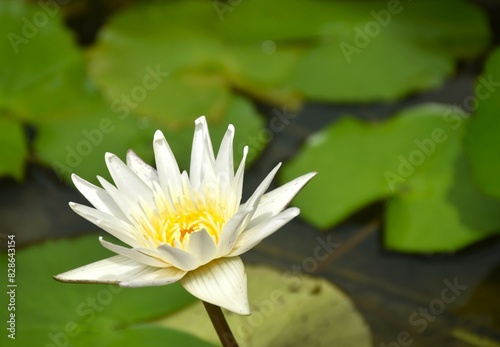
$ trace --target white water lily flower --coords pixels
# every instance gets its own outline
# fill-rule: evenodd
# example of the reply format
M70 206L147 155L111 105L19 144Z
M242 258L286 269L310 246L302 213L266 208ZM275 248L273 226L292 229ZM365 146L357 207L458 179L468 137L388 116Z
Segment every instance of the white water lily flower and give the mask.
M181 173L173 154L161 131L156 131L153 144L157 170L146 164L132 151L127 152L127 165L114 155L107 152L105 160L116 187L103 178L98 178L104 190L73 174L73 183L95 208L71 202L70 207L80 215L131 247L124 247L99 239L102 245L118 255L57 275L56 279L65 282L96 283L115 283L125 287L135 287L164 285L179 281L185 289L197 298L240 314L250 314L247 294L246 275L239 255L247 251L299 214L299 208L284 209L292 199L316 173L308 173L264 195L280 166L276 166L246 202L240 205L245 160L248 150L245 146L243 158L235 174L233 167L233 145L234 127L230 125L222 141L216 158L213 151L205 117L196 119L189 175L185 171Z

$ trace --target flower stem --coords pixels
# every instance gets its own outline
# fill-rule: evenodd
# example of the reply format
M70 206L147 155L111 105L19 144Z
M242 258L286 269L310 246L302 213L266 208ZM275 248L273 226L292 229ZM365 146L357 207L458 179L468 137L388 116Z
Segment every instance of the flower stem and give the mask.
M231 331L220 307L207 302L203 301L203 303L213 325L221 342L223 347L238 347L238 344Z

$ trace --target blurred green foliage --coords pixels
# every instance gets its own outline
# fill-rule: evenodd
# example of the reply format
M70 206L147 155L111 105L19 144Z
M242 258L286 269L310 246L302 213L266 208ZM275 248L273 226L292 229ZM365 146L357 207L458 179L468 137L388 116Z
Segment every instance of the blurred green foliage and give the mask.
M28 160L52 167L63 180L74 172L92 181L95 175L107 175L102 154L107 150L123 157L128 148L132 148L147 161L153 162L151 143L154 130L163 129L183 169L188 167L193 120L204 113L208 117L214 143L218 143L229 123L236 126L235 160L239 162L244 144L249 144L253 159L265 148L266 142L255 145L250 141L265 126L252 101L258 101L297 112L305 101L342 102L397 101L410 94L438 87L454 73L458 61L479 58L487 52L490 34L485 14L469 1L453 0L437 2L291 0L285 3L254 0L231 2L197 0L129 2L108 18L92 45L83 49L74 43L74 34L64 24L63 9L52 1L27 3L19 1L0 0L1 35L6 38L0 46L0 174L22 179L24 163ZM387 199L385 243L389 248L405 251L453 251L499 230L497 215L500 193L498 156L500 145L495 131L500 125L495 113L499 93L488 89L488 94L477 92L470 118L447 106L429 105L408 110L381 124L369 124L347 118L312 137L302 151L284 170L285 180L307 171L320 170L320 176L296 199L305 219L321 228L329 228L373 201ZM478 80L478 87L490 79L489 88L495 89L500 63L496 52L486 64L486 70ZM413 166L411 154L417 150L423 153L422 163ZM436 129L443 129L446 140L440 142L432 137ZM72 16L84 1L65 7ZM426 138L436 148L425 154Z

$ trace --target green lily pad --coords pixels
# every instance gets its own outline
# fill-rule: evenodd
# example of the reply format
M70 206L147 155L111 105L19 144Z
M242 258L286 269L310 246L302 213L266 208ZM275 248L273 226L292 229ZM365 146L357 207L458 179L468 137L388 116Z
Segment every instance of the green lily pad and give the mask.
M482 53L488 46L490 39L487 17L479 8L464 1L454 1L442 3L425 1L403 3L398 1L358 1L354 2L336 1L323 2L319 1L295 0L287 2L287 11L281 11L279 3L272 4L257 0L249 3L230 6L224 13L221 30L226 37L239 42L267 42L279 48L296 45L302 46L303 58L298 57L296 68L291 70L285 85L289 88L303 92L306 97L314 100L352 102L376 100L394 100L411 92L437 87L453 72L456 58L472 58ZM259 18L259 25L255 27L254 18ZM465 22L471 25L458 25Z
M429 1L405 4L379 1L363 1L353 4L343 1L326 2L306 0L287 1L287 11L281 11L282 5L257 0L244 4L214 2L210 5L203 1L191 1L143 4L131 7L115 16L103 30L91 53L90 71L110 101L122 100L123 96L133 99L136 113L164 120L166 126L181 126L203 112L211 119L218 119L224 112L231 89L235 88L261 100L277 104L299 107L304 95L314 100L351 101L393 100L412 92L439 86L454 70L455 58L474 58L485 50L490 38L486 16L477 7L460 0L439 4ZM148 91L143 81L148 75L148 69L157 68L165 74L157 84ZM418 24L425 17L425 31L420 31ZM459 25L466 17L468 26ZM255 27L255 18L259 18L259 25ZM169 110L165 112L164 104L169 104Z
M106 97L118 107L131 107L136 114L151 117L171 128L189 125L196 118L204 114L211 120L220 119L225 112L229 96L229 91L221 74L220 56L224 56L223 46L217 39L202 31L207 15L203 11L211 11L210 5L191 1L186 3L168 4L142 4L118 14L103 30L96 45L91 51L89 64L90 72L102 89ZM183 22L186 17L200 20Z
M426 105L407 110L386 122L375 124L370 124L349 118L344 119L312 137L298 156L283 168L283 181L287 181L298 175L314 170L320 172L317 177L294 201L301 209L301 216L319 228L328 228L338 223L361 208L379 200L389 199L386 217L385 243L391 249L410 252L454 251L500 230L500 202L490 198L479 192L472 181L463 158L461 143L464 130L468 122L463 112L447 106Z
M95 183L97 182L96 176L110 177L104 161L105 152L111 152L125 160L127 150L131 148L146 161L152 162L153 150L152 143L155 129L149 129L147 121L141 123L138 118L128 117L122 118L111 112L103 103L100 108L96 108L94 112L83 117L56 121L48 121L38 124L39 133L35 140L34 144L39 160L51 166L60 179L70 180L70 174L75 173L84 178Z
M484 73L478 79L476 83L476 93L475 97L468 106L476 107L476 109L467 131L466 138L466 147L468 156L470 160L473 177L480 188L485 192L496 197L500 197L500 140L497 135L500 131L500 119L497 112L500 108L500 92L498 89L500 85L500 49L497 48L487 61Z
M409 252L452 252L500 231L500 201L489 197L480 192L471 179L469 167L461 146L461 134L454 139L450 137L443 145L443 151L436 152L433 156L428 159L429 163L422 168L404 184L404 189L388 200L385 216L385 226L384 243L388 248ZM463 133L462 129L456 132Z
M158 129L163 131L181 169L188 171L189 167L194 130L194 126L177 130L166 129L153 118L141 117L134 115L123 117L112 112L102 103L101 108L86 117L64 121L44 122L39 124L39 134L36 139L35 146L39 159L52 167L61 179L69 180L71 173L75 173L92 182L97 183L96 174L108 178L109 174L104 161L104 153L109 152L113 153L125 160L127 149L132 149L144 160L150 164L154 164L153 140L154 132ZM235 163L239 163L242 157L244 145L249 145L248 163L252 162L265 147L268 143L262 141L258 135L264 124L253 105L243 97L234 97L229 101L227 110L221 121L209 122L209 129L215 152L217 150L229 124L235 125L234 154Z
M12 116L25 121L35 122L39 120L52 119L66 119L76 113L82 114L88 111L89 99L96 94L95 88L86 77L83 59L68 30L64 27L61 19L59 7L48 1L41 6L18 1L0 0L0 20L2 24L0 34L5 38L0 45L0 54L2 61L0 68L0 108L6 109Z
M276 270L261 266L246 266L248 281L248 289L252 312L251 316L241 316L225 311L225 315L237 342L241 347L294 346L298 345L324 347L337 346L355 346L364 347L372 346L370 329L347 295L326 280L303 275L288 275ZM161 325L187 332L208 341L215 343L219 341L212 326L207 320L207 316L201 303L195 303L160 321Z
M24 346L47 345L82 346L97 346L108 347L121 345L134 346L152 346L177 345L181 340L189 346L213 346L198 339L170 329L160 328L149 323L153 319L169 314L196 300L179 285L173 284L168 286L127 289L112 285L67 284L58 282L53 279L53 275L114 255L101 246L96 234L69 241L54 241L17 251L15 258L16 271L15 284L15 311L2 310L1 317L4 322L9 321L11 313L15 313L16 328L15 335L16 344ZM0 304L6 308L10 297L1 295ZM0 258L0 266L7 270L7 255ZM8 337L5 331L0 338L2 345L7 345Z
M0 115L0 176L9 175L19 179L23 178L24 160L27 155L27 147L23 129L20 124Z
M406 42L395 36L389 35L381 35L368 43L367 47L362 49L346 42L342 45L320 45L312 49L304 55L291 79L290 83L310 98L318 100L363 101L369 96L373 99L382 100L395 100L412 91L423 90L439 86L447 76L451 74L454 68L454 62L452 58L441 53L430 52L410 42Z
M295 40L306 40L329 41L337 44L356 34L357 30L365 31L375 40L378 36L378 31L400 36L402 41L410 41L438 51L447 53L457 57L472 57L484 51L491 39L487 16L481 9L467 1L461 0L453 0L444 2L428 1L418 1L414 2L361 0L356 2L340 1L288 0L285 12L283 6L280 2L271 3L264 0L254 0L250 2L236 4L221 8L217 13L221 20L220 29L224 36L236 41L271 40L279 42ZM259 25L255 26L255 18L259 18Z

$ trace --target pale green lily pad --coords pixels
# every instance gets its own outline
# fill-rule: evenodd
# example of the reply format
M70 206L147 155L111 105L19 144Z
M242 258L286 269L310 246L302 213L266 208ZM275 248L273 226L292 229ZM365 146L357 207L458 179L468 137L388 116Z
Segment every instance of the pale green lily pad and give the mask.
M280 43L295 40L303 41L312 39L323 42L328 41L338 44L355 34L356 28L366 31L365 27L372 21L370 35L375 41L378 36L376 27L380 27L380 31L400 36L402 42L409 41L458 57L473 57L482 52L488 45L491 38L486 14L477 6L465 0L454 0L442 2L432 1L417 1L411 2L362 0L353 2L339 1L288 0L285 12L281 3L262 0L252 0L251 2L241 3L227 7L225 11L218 11L224 13L220 26L224 36L236 41L271 40ZM255 26L255 18L259 18L259 25Z
M380 35L365 48L361 49L344 41L346 46L330 44L317 46L304 55L291 78L290 84L310 98L318 100L336 100L353 102L362 101L369 95L372 99L385 100L393 100L403 96L413 91L437 87L441 84L444 79L451 74L454 68L453 58L443 54L431 52L411 43L392 35Z
M456 58L475 57L487 47L490 38L486 17L477 7L458 0L440 4L428 1L418 4L410 3L389 8L388 3L381 1L359 2L294 0L286 3L287 11L281 11L282 4L257 1L222 6L218 1L209 4L204 1L191 0L182 2L154 3L133 6L116 15L102 31L90 57L90 71L110 101L115 102L141 88L148 68L157 67L169 75L143 96L139 92L135 108L137 113L165 121L166 126L181 126L204 111L211 120L220 117L227 105L228 96L234 88L261 100L276 104L299 107L304 95L314 100L351 101L393 100L412 92L437 87L453 72ZM425 17L425 30L421 36L418 25ZM377 27L374 33L365 28L369 24ZM468 26L459 25L466 17ZM169 111L162 108L165 103L170 105ZM259 18L259 25L255 27L255 18Z
M301 216L316 226L326 229L340 222L360 209L379 200L389 199L386 217L384 240L388 247L395 250L410 252L445 252L457 250L500 230L500 201L490 198L479 192L471 179L462 151L461 143L468 120L463 112L448 106L426 105L407 110L385 122L371 124L347 117L310 138L301 153L283 168L283 182L288 181L301 174L314 170L320 173L297 197L294 202L301 210Z
M51 241L24 249L16 249L16 272L15 283L16 301L15 312L5 309L0 312L1 321L8 322L10 313L16 313L16 345L25 346L44 346L52 344L80 347L92 346L107 347L128 345L132 347L176 345L197 346L214 346L199 339L171 329L162 328L148 323L152 320L178 310L196 300L178 284L165 286L127 289L114 285L78 284L61 283L54 280L53 275L115 255L102 247L98 240L98 235L89 235L75 240ZM5 331L0 337L0 345L7 346L11 341ZM7 308L9 297L3 294L0 298L1 307ZM7 269L7 256L1 256L0 265L3 269Z
M40 160L50 166L61 180L70 180L71 173L75 173L87 180L97 184L96 176L110 177L106 167L104 157L106 152L114 153L124 160L128 149L132 149L146 161L151 162L153 158L153 148L152 143L155 130L144 126L137 118L129 116L122 119L108 109L106 105L102 104L94 112L83 117L59 121L49 121L38 124L39 133L34 142L34 146Z
M27 147L26 140L22 125L0 114L0 176L5 175L9 175L19 179L23 178L24 162L27 155Z
M74 173L96 184L98 175L109 178L109 174L104 159L105 152L111 152L125 160L127 150L132 149L145 161L154 165L153 138L156 130L162 130L182 170L188 170L189 166L194 132L194 121L192 126L176 130L165 129L161 123L157 122L154 118L142 117L132 114L124 116L111 112L104 103L87 117L54 122L44 122L39 124L39 134L35 141L35 148L38 154L38 158L52 167L61 179L69 180L71 174ZM264 122L250 101L242 97L233 97L229 100L227 110L220 121L213 121L208 124L214 149L216 152L229 124L235 125L234 158L236 165L241 160L244 146L250 145L247 165L252 162L265 147L267 143L257 141L257 147L254 140L259 138L259 130L264 126Z
M175 4L170 3L142 4L120 13L103 29L96 45L91 51L89 65L91 75L101 87L108 100L119 107L123 104L133 105L134 113L144 116L151 117L172 129L185 126L201 115L206 115L210 121L220 119L225 112L229 96L229 90L223 78L221 61L225 55L222 43L216 38L210 35L203 25L206 21L206 12L211 10L210 4L189 1ZM186 17L199 19L199 21L183 22ZM131 100L126 101L123 96Z
M427 159L429 163L422 167L404 183L404 188L389 200L386 206L384 243L389 248L409 252L451 252L464 247L472 243L500 232L500 200L489 197L480 192L471 179L470 170L462 149L461 140L462 136L458 134L457 138L449 138L446 143L442 143L443 149ZM455 130L460 133L463 130Z
M241 316L224 311L228 322L237 341L241 347L278 347L302 345L323 347L338 346L354 346L359 347L372 346L370 329L347 295L326 280L303 275L288 275L276 270L261 266L246 266L248 281L248 289L252 312L251 316ZM219 341L201 303L196 303L160 321L161 325L187 332L205 340L215 343Z
M471 104L466 104L477 107L468 128L465 140L467 153L470 160L473 177L480 188L485 192L500 199L500 139L498 135L500 131L500 118L498 114L500 107L500 49L497 48L487 61L484 73L478 79L476 83L476 95Z

